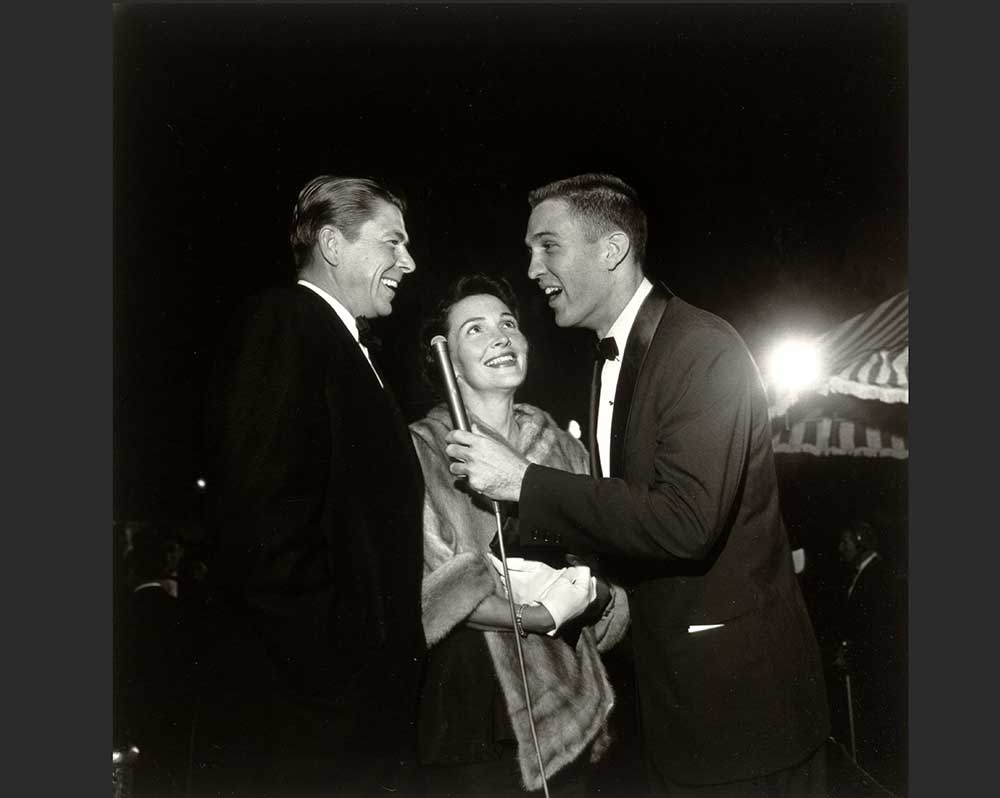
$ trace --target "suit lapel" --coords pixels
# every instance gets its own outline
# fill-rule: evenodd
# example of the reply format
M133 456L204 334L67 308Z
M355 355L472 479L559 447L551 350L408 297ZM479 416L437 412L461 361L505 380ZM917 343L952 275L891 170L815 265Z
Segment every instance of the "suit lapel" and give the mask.
M345 364L338 354L338 362L350 369L350 374L337 369L333 378L341 389L346 385L364 407L366 412L379 415L387 410L394 419L387 425L397 431L396 436L411 465L415 480L422 491L423 481L422 472L414 449L412 445L406 420L398 401L388 384L381 386L359 345L338 315L323 298L307 287L297 285L306 302L323 309L319 315L326 328L333 349L346 353L350 364Z
M624 437L631 414L636 382L654 334L666 307L673 294L663 283L654 283L653 289L642 304L631 329L625 349L616 389L612 421L610 451L610 476L622 476Z
M374 356L370 365L360 346L337 313L325 300L314 291L302 285L296 285L308 302L323 309L322 318L338 348L349 353L349 357L355 362L355 369L359 380L370 380L379 391L383 389L373 369L377 369Z
M590 410L588 430L588 449L590 460L590 475L597 477L603 476L597 449L597 423L600 386L600 376L604 360L595 360L593 366L590 396Z

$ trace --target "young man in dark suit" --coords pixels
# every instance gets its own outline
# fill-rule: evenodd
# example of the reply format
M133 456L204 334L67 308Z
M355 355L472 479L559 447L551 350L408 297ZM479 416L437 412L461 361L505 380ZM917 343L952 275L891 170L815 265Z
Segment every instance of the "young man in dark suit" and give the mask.
M521 545L541 543L594 553L630 585L631 633L643 748L651 791L660 795L826 795L824 753L829 724L820 653L798 587L779 506L766 399L756 366L741 337L724 321L683 301L643 275L646 220L632 188L611 175L582 175L542 187L528 197L532 208L525 241L532 255L528 274L546 294L558 326L591 328L602 341L592 389L591 433L592 476L573 475L531 464L490 437L458 431L451 433L452 470L490 498L519 502Z
M878 551L878 531L866 521L852 520L840 531L838 552L851 571L844 595L843 613L840 621L841 649L835 662L840 672L849 679L856 762L883 786L899 795L906 795L906 763L907 693L905 583Z
M208 414L218 547L211 569L219 589L218 639L206 680L206 708L198 729L207 794L270 796L366 795L407 789L407 758L412 750L417 686L425 649L420 612L423 480L403 416L377 370L364 336L365 319L389 315L401 281L414 271L401 201L374 181L322 175L305 186L298 197L290 233L298 278L250 299L236 316L222 347Z

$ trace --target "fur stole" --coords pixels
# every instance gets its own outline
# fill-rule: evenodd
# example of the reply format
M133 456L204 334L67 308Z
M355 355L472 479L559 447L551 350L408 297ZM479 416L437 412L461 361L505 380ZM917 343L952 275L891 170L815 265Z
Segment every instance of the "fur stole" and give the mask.
M445 404L433 408L427 417L409 426L425 477L424 534L423 624L429 646L438 643L489 595L505 596L500 577L485 555L496 530L493 514L483 501L460 487L449 470L444 437L452 427ZM599 652L619 642L628 624L628 603L624 591L614 586L614 610L597 625L583 629L574 651L563 639L531 634L522 643L536 729L547 776L551 776L577 758L592 742L591 761L597 761L610 744L606 721L615 701ZM531 735L514 640L510 632L483 632L505 699L517 742L522 781L527 790L541 789L541 780ZM540 409L518 403L513 407L519 431L516 446L531 462L580 473L588 472L587 450Z

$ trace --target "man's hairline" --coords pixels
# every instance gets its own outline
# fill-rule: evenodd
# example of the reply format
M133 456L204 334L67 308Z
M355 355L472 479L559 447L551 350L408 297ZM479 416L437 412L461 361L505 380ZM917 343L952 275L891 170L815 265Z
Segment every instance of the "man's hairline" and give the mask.
M386 235L395 235L401 239L401 243L408 247L411 241L405 228L404 209L394 202L377 197L375 200L391 208L395 208L399 213L403 228L397 228L387 231ZM339 231L350 244L356 242L360 236L362 226L374 220L379 211L376 209L366 218L356 225L353 237L346 232L341 226L328 222L321 225L319 229L328 228ZM319 244L318 235L315 244Z
M596 244L602 237L616 233L620 233L628 237L631 244L631 236L619 226L609 222L607 229L596 234L591 237L590 232L591 225L583 218L584 214L572 204L560 196L546 198L532 207L532 211L544 202L554 199L561 199L567 207L572 221L580 227L588 244ZM547 235L559 238L561 234L548 230L544 230L533 234L523 242L530 249L533 242Z

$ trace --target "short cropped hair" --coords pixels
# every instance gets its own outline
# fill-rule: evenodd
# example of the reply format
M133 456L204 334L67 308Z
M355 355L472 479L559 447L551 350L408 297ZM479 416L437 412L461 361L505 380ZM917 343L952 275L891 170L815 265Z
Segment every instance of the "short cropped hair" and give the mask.
M350 241L356 240L361 226L375 215L379 201L398 207L401 213L405 212L405 202L387 189L370 179L321 175L309 181L300 191L293 211L290 236L296 268L300 269L307 265L322 226L333 225Z
M132 549L127 556L126 562L132 581L137 584L144 581L167 578L172 575L171 570L182 549L177 537L150 532L135 537Z
M443 386L433 349L430 344L431 339L437 335L448 336L449 313L457 303L470 296L481 295L494 296L504 303L514 316L519 321L519 310L516 296L509 282L502 277L495 277L482 273L472 273L460 277L452 282L446 290L444 295L424 321L421 328L422 370L424 381L439 395Z
M558 199L565 201L575 217L581 220L587 232L588 240L593 241L613 229L620 229L628 235L636 264L644 264L647 239L647 221L645 212L640 205L636 191L621 179L610 174L588 173L552 182L530 192L527 200L532 209L545 200Z
M874 526L867 522L862 520L853 520L847 524L844 531L847 532L857 548L866 551L872 551L876 549L878 545L878 534Z

